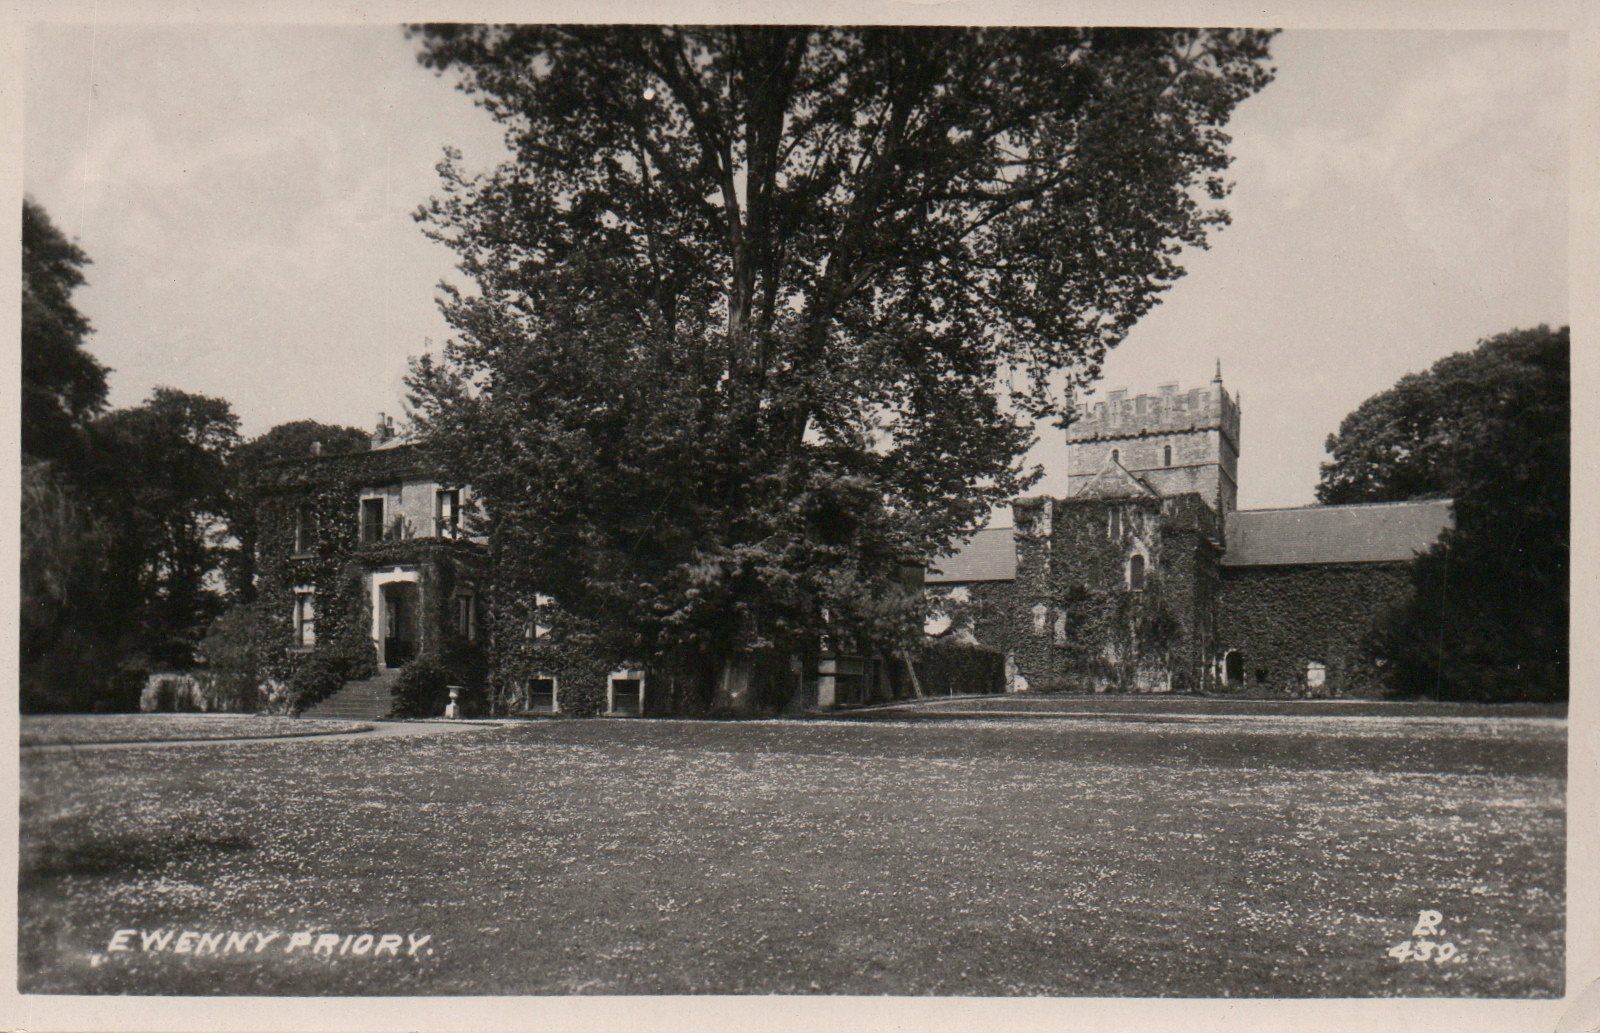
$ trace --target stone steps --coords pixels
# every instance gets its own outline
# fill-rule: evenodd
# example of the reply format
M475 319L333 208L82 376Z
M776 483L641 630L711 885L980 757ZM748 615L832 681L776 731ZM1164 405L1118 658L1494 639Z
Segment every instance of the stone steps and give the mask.
M347 683L337 692L304 711L301 716L309 718L324 718L350 720L375 720L388 717L392 707L392 688L399 676L399 670L384 670L372 678Z

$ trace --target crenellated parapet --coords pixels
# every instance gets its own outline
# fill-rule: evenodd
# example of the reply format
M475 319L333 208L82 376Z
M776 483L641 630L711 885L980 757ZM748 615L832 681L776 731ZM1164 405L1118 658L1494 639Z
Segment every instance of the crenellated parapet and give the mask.
M1068 440L1075 443L1218 429L1237 452L1239 446L1240 413L1237 401L1229 395L1219 379L1206 386L1180 391L1176 381L1161 385L1157 393L1141 393L1129 398L1126 389L1111 390L1106 398L1085 406L1068 430Z

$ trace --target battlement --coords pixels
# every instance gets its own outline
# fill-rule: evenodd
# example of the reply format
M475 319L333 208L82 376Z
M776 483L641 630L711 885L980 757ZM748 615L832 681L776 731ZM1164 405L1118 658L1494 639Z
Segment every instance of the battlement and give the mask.
M1129 399L1126 389L1111 390L1105 399L1086 405L1067 431L1070 443L1218 429L1236 451L1239 445L1240 413L1238 404L1227 392L1219 378L1209 385L1181 392L1176 382L1161 385L1156 394L1142 393Z

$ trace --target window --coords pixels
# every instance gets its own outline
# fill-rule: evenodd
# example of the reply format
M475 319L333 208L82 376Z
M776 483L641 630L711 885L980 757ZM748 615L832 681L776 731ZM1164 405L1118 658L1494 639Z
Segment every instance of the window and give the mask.
M455 630L458 635L468 640L475 640L476 632L475 595L470 592L459 592L454 595L455 611Z
M1067 618L1065 612L1057 609L1053 627L1053 644L1058 645L1065 645L1067 641Z
M1169 445L1164 446L1163 455L1163 465L1169 468L1172 464L1172 447Z
M294 553L299 554L305 554L311 552L315 546L316 536L316 512L310 505L302 504L297 506L294 537Z
M360 523L361 539L362 543L374 543L384 540L384 497L378 496L361 499Z
M1307 664L1305 679L1307 689L1315 689L1323 687L1326 682L1326 667L1322 662L1312 661Z
M554 600L550 597L538 592L535 596L534 604L525 629L525 639L529 641L543 640L551 634L550 626L540 621L548 619L549 608L553 606Z
M638 715L642 713L644 690L644 676L642 670L627 670L614 673L609 680L607 714Z
M1123 528L1122 513L1119 507L1111 507L1108 518L1108 538L1113 541L1118 540L1121 536Z
M526 709L531 712L554 713L559 711L557 683L555 678L541 676L530 679L527 684L526 693Z
M1113 449L1111 453L1111 459L1115 462L1120 462L1120 449Z
M456 538L460 531L460 489L441 489L436 492L436 530L439 537Z
M1037 603L1032 609L1033 630L1035 634L1042 635L1047 631L1048 611L1045 603Z
M315 645L315 589L308 586L295 588L295 599L293 615L294 635L294 644L301 648L308 648Z
M1128 571L1128 585L1131 590L1136 591L1142 590L1145 586L1146 574L1146 562L1144 557L1138 553L1129 558Z

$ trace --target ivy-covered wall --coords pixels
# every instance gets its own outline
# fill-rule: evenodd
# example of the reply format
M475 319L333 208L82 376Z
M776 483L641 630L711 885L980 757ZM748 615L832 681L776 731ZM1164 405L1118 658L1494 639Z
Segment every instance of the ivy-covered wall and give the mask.
M455 587L470 586L481 593L481 548L467 541L426 537L363 543L360 534L360 501L363 489L432 476L420 451L412 445L395 448L272 463L261 470L254 485L258 518L256 602L253 607L256 655L271 706L299 710L347 679L365 677L374 670L370 572L399 565L417 569L420 603L418 652L443 649L454 625L449 603ZM315 591L315 646L309 649L296 645L294 622L296 589L309 586ZM312 669L329 671L314 690L306 674Z
M956 626L968 628L977 642L1009 656L1014 689L1093 691L1193 691L1204 687L1211 668L1212 613L1219 587L1216 515L1198 496L1191 493L1172 498L1024 499L1015 504L1016 580L936 586L933 592ZM1142 589L1130 588L1128 564L1135 553L1144 558L1146 574Z
M527 684L534 678L556 678L559 713L567 717L594 716L606 711L609 678L613 671L637 667L627 658L599 643L598 638L554 605L536 606L537 598L501 588L491 592L487 614L491 639L490 682L496 711L510 715L528 711ZM646 713L659 712L662 704L657 678L647 674L645 692ZM536 628L537 634L530 638L529 627Z
M1381 673L1363 648L1374 621L1385 609L1405 599L1411 590L1408 563L1364 563L1291 566L1224 567L1215 653L1219 660L1230 650L1239 651L1245 689L1295 695L1305 692L1307 664L1325 664L1327 694L1379 692L1383 685Z

